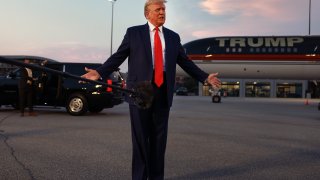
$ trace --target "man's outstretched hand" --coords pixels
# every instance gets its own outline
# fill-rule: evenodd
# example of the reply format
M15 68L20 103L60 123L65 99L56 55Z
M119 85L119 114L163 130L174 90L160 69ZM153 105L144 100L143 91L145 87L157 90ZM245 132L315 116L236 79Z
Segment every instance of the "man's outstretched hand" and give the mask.
M87 68L88 67L85 67L85 71L88 72L80 77L92 80L98 80L100 77L100 75L96 70Z
M207 82L214 88L220 89L221 85L221 83L219 79L217 78L218 74L219 73L213 73L209 75L207 79Z

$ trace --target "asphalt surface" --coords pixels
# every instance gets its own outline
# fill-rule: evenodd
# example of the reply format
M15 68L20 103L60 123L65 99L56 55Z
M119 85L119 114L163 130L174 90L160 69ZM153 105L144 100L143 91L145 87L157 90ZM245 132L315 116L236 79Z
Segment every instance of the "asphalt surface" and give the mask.
M305 99L263 99L241 98L223 98L221 103L211 103L210 97L182 96L175 96L169 122L169 132L166 157L165 179L173 180L226 179L320 179L320 113L317 109L317 104L320 100L309 101L309 105L305 105ZM127 104L123 104L110 109L106 109L101 113L77 117L68 115L64 109L44 108L40 107L36 108L38 117L20 117L19 112L8 107L0 107L0 179L39 180L45 179L52 180L58 179L65 180L75 179L79 180L98 179L131 179L131 141L129 117Z

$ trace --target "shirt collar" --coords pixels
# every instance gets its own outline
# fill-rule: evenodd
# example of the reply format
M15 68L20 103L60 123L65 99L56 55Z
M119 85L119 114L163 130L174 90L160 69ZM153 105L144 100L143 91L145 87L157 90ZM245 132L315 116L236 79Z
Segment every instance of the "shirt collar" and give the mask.
M148 21L149 28L150 32L154 32L153 31L155 28L155 26L151 23ZM163 31L163 26L159 26L161 27L158 27L160 32L162 33Z

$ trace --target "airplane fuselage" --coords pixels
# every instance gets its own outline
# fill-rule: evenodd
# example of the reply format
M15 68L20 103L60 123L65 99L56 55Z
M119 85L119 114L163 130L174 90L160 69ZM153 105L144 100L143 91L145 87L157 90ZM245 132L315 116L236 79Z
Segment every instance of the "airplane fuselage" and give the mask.
M262 79L290 79L313 80L320 80L320 36L243 36L235 37L218 37L196 40L183 45L190 59L207 72L219 72L219 76L222 78L249 78L253 79L257 78ZM184 71L178 66L177 71L177 75L185 75Z

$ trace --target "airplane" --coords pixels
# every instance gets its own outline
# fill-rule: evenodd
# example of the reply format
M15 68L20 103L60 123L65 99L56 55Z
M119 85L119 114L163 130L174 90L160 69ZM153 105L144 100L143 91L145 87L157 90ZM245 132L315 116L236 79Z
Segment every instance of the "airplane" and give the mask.
M192 41L183 45L184 48L189 58L202 69L207 72L219 72L219 78L262 79L304 80L308 80L315 81L320 80L320 36L316 35L314 36L231 36L206 38ZM177 66L177 75L184 76L186 74L181 68Z

